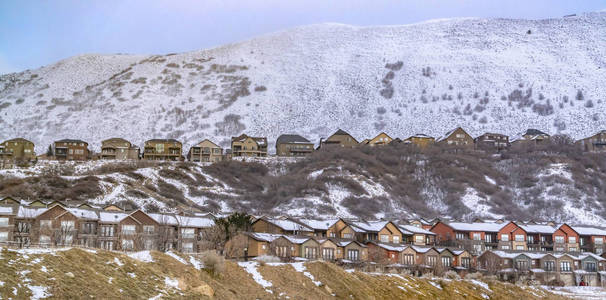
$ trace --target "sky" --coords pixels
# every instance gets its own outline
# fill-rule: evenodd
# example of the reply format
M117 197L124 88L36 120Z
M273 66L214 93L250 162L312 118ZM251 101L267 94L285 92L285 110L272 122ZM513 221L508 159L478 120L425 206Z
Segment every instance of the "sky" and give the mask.
M606 10L606 0L585 0L581 1L561 0L413 0L409 1L381 0L200 0L141 1L123 0L84 1L77 0L0 0L0 74L37 68L71 56L88 53L111 54L115 53L154 54L176 53L213 47L248 39L261 34L278 31L302 25L330 22L364 26L409 24L431 19L461 17L492 17L538 19L559 17L570 14Z

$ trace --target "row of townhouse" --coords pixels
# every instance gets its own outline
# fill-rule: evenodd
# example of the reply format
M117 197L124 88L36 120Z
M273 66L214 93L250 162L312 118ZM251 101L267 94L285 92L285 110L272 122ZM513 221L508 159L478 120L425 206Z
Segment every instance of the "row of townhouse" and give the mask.
M119 160L136 159L177 161L186 159L195 162L216 162L234 157L266 157L268 153L268 141L266 137L255 137L244 134L231 138L231 149L225 149L208 139L191 146L185 158L183 154L183 145L180 141L173 139L153 139L145 141L143 151L137 146L122 138L112 138L102 141L101 152L94 153L88 149L88 143L84 141L75 139L66 139L55 141L41 157L59 160L115 159ZM511 138L507 135L496 133L486 133L474 138L461 127L457 127L439 138L435 138L424 134L415 134L405 139L393 138L383 132L372 138L359 142L350 134L340 129L326 139L321 138L316 149L314 143L299 135L293 134L283 134L278 137L275 144L277 156L297 157L306 156L321 148L332 147L354 148L362 145L377 146L392 144L403 144L423 148L434 144L447 147L476 149L487 151L499 151L504 150L515 144L539 144L549 140L550 135L537 129L530 129ZM16 138L0 143L0 167L12 166L14 161L32 161L37 159L34 149L34 143L22 138ZM606 151L606 129L576 142L584 151Z
M75 245L113 250L131 251L136 250L159 250L164 251L172 249L184 252L198 252L205 246L204 229L214 226L214 218L210 216L193 216L159 213L147 213L141 210L129 211L124 211L114 205L110 205L102 209L83 204L76 206L69 206L59 202L45 203L38 201L27 203L10 198L4 198L0 204L0 243L17 247L71 245Z
M531 274L536 278L544 282L561 281L561 284L568 285L578 285L582 282L590 286L606 286L606 258L592 253L580 253L576 254L562 253L526 252L517 252L497 250L487 250L477 257L477 269L483 271L498 275L504 278Z

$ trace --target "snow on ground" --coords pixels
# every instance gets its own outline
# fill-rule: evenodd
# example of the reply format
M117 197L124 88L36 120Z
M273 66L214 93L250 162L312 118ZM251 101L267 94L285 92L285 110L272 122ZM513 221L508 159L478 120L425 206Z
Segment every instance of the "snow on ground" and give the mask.
M165 253L165 254L173 258L181 263L185 265L188 265L187 261L186 261L182 258L173 252L171 251L169 251Z
M180 290L179 286L178 285L178 280L173 278L165 277L165 281L164 279L165 284L167 287L176 289Z
M128 256L132 258L140 261L149 263L154 261L152 256L151 255L150 251L141 251L137 252L129 253Z
M595 299L606 299L606 289L601 287L577 286L558 287L546 286L542 286L543 289L549 292L560 295L568 297L574 299L584 299L588 300Z
M496 181L488 176L485 175L485 180L491 184L494 185L496 185Z
M475 189L467 187L465 193L461 198L461 202L471 210L474 214L491 218L498 219L504 217L501 215L490 212L491 207L485 203L486 199L480 197Z
M259 265L256 261L249 261L247 262L238 262L238 265L243 268L247 272L252 275L253 279L260 285L269 293L274 293L268 288L272 287L272 283L264 279L257 269Z
M296 263L291 263L291 264L296 271L299 272L303 273L306 277L310 278L312 282L318 286L320 286L322 283L320 281L316 281L313 275L307 271L306 272L306 268L303 262L298 262Z
M25 286L29 288L32 294L32 297L29 299L41 299L46 298L51 296L51 294L47 291L48 287L40 286L35 286L27 284Z
M202 270L200 269L204 268L204 264L198 260L194 257L193 256L189 256L189 261L194 268L198 270Z
M120 267L124 265L124 263L122 263L116 256L113 261L116 265L120 266Z
M473 279L472 279L468 281L475 285L479 286L488 291L492 293L492 291L489 287L488 284L484 283L484 282Z
M441 285L440 284L433 281L428 281L430 284L438 289L442 290L443 289Z

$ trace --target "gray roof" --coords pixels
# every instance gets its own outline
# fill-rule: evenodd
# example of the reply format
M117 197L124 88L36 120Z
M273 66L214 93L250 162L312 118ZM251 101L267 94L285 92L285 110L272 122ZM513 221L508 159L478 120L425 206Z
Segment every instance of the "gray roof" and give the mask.
M279 136L276 142L276 144L289 143L310 143L311 145L311 142L305 138L299 135L293 134L284 134Z
M61 140L55 141L55 143L59 143L57 142L64 143L82 143L89 144L86 142L81 140L71 139L63 139Z
M536 129L527 129L526 133L523 135L548 135L548 134Z

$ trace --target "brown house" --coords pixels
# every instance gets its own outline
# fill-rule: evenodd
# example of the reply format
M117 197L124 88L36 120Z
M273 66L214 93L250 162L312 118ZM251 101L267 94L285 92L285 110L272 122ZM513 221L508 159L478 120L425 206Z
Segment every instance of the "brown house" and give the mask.
M276 155L281 156L307 156L313 152L314 148L314 144L305 138L299 135L289 134L279 136L276 142Z
M63 139L64 140L55 141L54 144L53 151L55 159L60 160L88 160L90 157L90 153L88 149L88 143L81 140Z
M476 149L487 151L499 151L507 149L509 146L509 137L506 135L495 133L486 133L474 139Z
M152 139L145 142L143 157L143 159L150 160L168 160L173 161L182 160L182 143L174 139Z
M524 133L518 136L513 139L512 143L519 144L540 144L549 140L550 136L550 135L546 133L536 129L526 129L528 130Z
M333 146L349 148L354 148L359 144L357 140L352 136L348 133L340 129L325 140L321 139L319 144L319 148L327 146L333 147Z
M464 130L460 127L455 129L448 132L443 136L437 140L437 143L442 146L454 148L472 148L474 145L474 141L472 137Z
M594 152L601 152L606 151L606 130L602 130L592 136L582 139L577 142L582 147L583 151Z
M240 156L249 157L267 157L267 146L268 146L266 137L253 137L243 134L237 137L232 137L231 142L231 157L242 157Z
M302 224L288 219L268 218L263 217L256 220L252 223L252 231L258 233L286 234L296 235L300 235L313 236L314 230Z
M382 145L386 145L392 142L393 138L390 137L390 136L383 132L382 132L375 137L367 141L366 144L372 146Z
M5 141L0 144L0 160L21 161L31 161L36 160L36 155L34 151L34 143L25 139L21 138L17 138Z
M435 143L435 139L433 137L423 134L416 134L414 135L409 137L403 141L403 143L410 144L415 146L419 148L426 148L426 147Z
M128 141L124 139L120 138L112 138L102 141L100 158L103 159L131 160L135 160L139 159L139 155L140 151L138 146L133 145Z
M199 162L218 162L223 160L223 149L219 146L211 141L206 139L201 142L191 147L187 155L188 161Z

